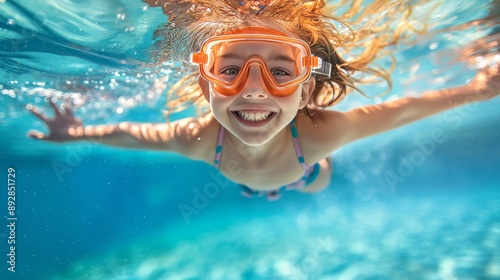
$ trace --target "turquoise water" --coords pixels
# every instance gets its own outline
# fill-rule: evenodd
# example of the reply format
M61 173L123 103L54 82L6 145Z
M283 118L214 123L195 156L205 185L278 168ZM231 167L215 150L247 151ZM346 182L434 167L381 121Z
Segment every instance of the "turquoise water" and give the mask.
M76 113L88 124L127 121L164 122L161 110L166 100L160 85L170 86L179 76L166 66L157 68L140 67L147 62L154 30L166 20L159 10L148 8L139 1L0 1L0 150L3 185L0 194L2 221L0 236L1 279L340 279L500 279L500 100L459 108L387 133L353 143L333 153L334 172L331 185L326 191L313 195L289 192L279 201L249 200L239 195L239 190L212 167L169 153L125 150L86 143L60 144L44 143L26 138L28 129L46 129L23 108L30 102L49 111L44 99L50 97L61 102L69 99L77 106ZM394 90L386 97L368 99L353 94L336 107L341 110L408 95L418 95L425 90L456 85L471 77L481 61L457 61L456 53L492 33L497 25L467 26L468 21L481 18L497 10L489 1L474 3L450 1L435 11L431 33L412 45L397 47L394 52L400 63L394 74ZM14 168L16 176L16 273L8 272L9 246L7 191L8 167ZM192 207L192 215L183 215L180 208ZM193 115L191 110L174 118ZM381 88L373 87L366 92L378 92ZM441 32L453 26L463 27Z

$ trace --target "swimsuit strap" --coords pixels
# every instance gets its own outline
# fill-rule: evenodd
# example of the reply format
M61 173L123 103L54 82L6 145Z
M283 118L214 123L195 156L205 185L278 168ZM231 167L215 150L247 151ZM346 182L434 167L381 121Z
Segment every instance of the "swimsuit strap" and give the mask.
M220 125L218 134L216 150L216 153L214 162L214 166L219 169L220 161L222 153L222 146L224 137L225 129L222 125Z
M309 167L305 162L300 144L298 137L298 133L297 128L295 123L295 119L293 119L290 124L291 126L292 139L294 146L295 151L298 158L299 163L300 163L304 170L307 170Z

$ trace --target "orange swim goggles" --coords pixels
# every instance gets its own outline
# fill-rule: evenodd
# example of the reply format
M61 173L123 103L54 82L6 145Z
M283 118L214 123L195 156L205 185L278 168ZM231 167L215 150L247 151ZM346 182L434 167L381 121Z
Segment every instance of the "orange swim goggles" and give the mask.
M331 77L331 64L311 54L309 46L302 40L280 35L283 33L266 28L243 28L236 33L209 38L203 43L200 52L191 54L191 62L199 65L199 70L202 77L213 84L216 91L222 95L231 96L240 93L244 88L251 73L251 66L258 66L261 78L268 92L275 96L282 97L290 95L295 92L299 85L309 79L312 73ZM262 31L257 34L256 29Z

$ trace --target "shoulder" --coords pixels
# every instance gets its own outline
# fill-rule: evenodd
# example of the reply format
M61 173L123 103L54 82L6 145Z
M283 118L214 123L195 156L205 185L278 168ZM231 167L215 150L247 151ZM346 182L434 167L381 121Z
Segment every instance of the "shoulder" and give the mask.
M170 124L171 133L175 133L176 142L178 146L177 149L180 153L190 158L203 161L210 163L212 162L215 155L215 149L219 127L219 124L212 114L210 113L202 117L196 118L186 118Z
M345 113L331 110L318 110L310 117L303 113L299 113L296 118L297 129L299 134L299 139L304 155L309 165L310 164L317 162L327 157L335 150L345 144L345 137L348 132L348 118Z

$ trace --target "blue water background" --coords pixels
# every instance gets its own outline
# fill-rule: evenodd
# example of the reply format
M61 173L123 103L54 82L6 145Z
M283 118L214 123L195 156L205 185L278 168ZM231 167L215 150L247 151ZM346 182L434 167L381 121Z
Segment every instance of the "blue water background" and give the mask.
M7 177L7 168L15 168L17 189L16 273L7 272L7 197L6 185L1 187L2 227L0 238L1 279L477 279L500 279L500 116L498 99L453 110L393 131L355 142L333 153L334 174L329 190L313 195L289 192L279 201L270 203L264 199L250 200L240 196L238 188L218 173L213 167L167 152L133 151L101 146L85 142L66 144L44 143L26 138L28 129L46 129L23 108L30 102L50 112L43 98L49 96L59 101L70 100L79 105L76 114L89 124L129 121L164 122L161 110L166 100L165 94L152 86L157 78L168 77L165 83L170 86L179 76L166 67L155 69L139 67L148 57L154 29L166 20L158 9L147 8L139 1L7 1L0 1L0 135L1 175ZM394 90L383 98L367 99L353 94L336 108L344 110L401 96L418 95L425 90L462 84L474 75L474 66L463 63L447 64L437 58L447 58L463 46L492 32L492 28L478 27L452 32L431 34L413 45L396 48L399 66L394 75ZM442 8L432 30L438 30L488 15L489 3L449 2ZM182 204L192 207L197 211L188 217L181 215ZM219 191L212 197L201 199L199 194L211 188ZM190 110L173 119L194 114ZM373 86L368 92L380 90Z

